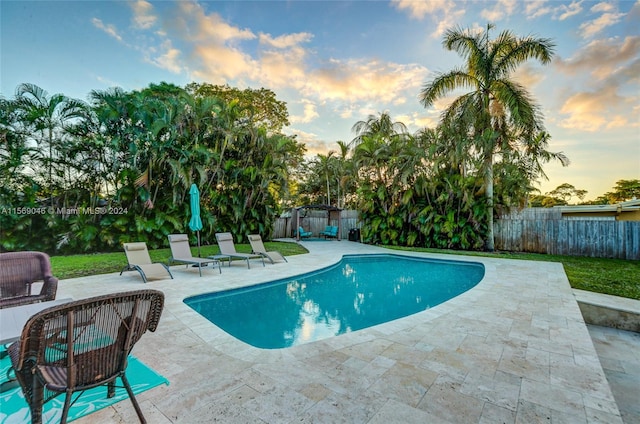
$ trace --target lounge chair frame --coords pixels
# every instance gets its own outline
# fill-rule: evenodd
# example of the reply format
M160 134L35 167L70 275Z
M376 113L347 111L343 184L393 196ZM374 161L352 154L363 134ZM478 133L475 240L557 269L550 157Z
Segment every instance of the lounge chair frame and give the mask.
M187 234L170 234L168 237L172 255L169 260L169 265L176 263L182 263L187 265L185 266L193 265L198 268L200 277L202 276L202 267L211 264L215 267L217 264L220 274L221 272L220 260L209 258L203 258L193 257L190 248Z
M215 236L220 250L220 254L226 256L230 257L229 264L230 267L231 263L231 259L234 258L246 260L247 266L249 270L250 267L250 259L260 259L262 262L264 268L265 265L264 258L262 255L254 253L250 254L240 253L236 251L234 242L232 234L228 232L223 233L216 233Z
M269 260L273 264L277 260L284 260L284 262L288 262L286 258L280 252L276 251L267 251L259 234L249 234L248 237L253 253L258 254Z
M168 266L160 262L153 263L150 258L146 243L142 242L133 242L129 243L123 243L123 246L128 263L122 270L120 273L121 276L125 271L136 271L140 273L144 283L147 283L149 279L159 278L158 270L163 269L173 280L173 276ZM149 277L147 277L147 273L151 273Z

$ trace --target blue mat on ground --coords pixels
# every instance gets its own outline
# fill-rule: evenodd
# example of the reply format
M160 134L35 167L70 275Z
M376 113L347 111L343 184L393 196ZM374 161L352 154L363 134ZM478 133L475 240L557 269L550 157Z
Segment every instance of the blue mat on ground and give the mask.
M85 391L76 402L70 407L68 421L72 421L124 400L133 410L133 406L128 397L126 390L122 387L117 387L115 397L107 398L107 390L106 385ZM19 386L0 394L0 423L7 424L30 423L30 411ZM138 394L163 384L169 385L169 381L164 377L160 375L133 356L130 356L126 374L134 393ZM43 423L59 423L64 402L65 395L63 394L46 403L43 410ZM7 372L11 366L10 359L6 357L0 361L0 383L7 381ZM122 386L119 377L116 381L116 386ZM77 397L77 392L73 398Z

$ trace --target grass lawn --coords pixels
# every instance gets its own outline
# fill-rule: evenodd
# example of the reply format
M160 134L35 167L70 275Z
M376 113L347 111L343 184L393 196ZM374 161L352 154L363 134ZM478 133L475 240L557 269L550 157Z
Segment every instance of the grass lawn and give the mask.
M81 255L57 256L51 256L52 267L55 276L59 279L65 279L100 274L119 272L128 264L123 250L120 252L91 254ZM290 256L307 253L309 252L297 243L275 242L264 242L265 247L268 251L273 250L277 250L285 256ZM160 262L167 263L171 255L170 248L149 251L152 262ZM219 253L219 249L217 245L210 246L201 246L200 253L201 257L211 256ZM242 253L251 253L251 246L248 244L235 244L236 250ZM192 247L191 249L193 256L198 256L198 251L197 247Z
M537 261L558 262L562 263L570 283L573 288L640 300L640 261L632 260L598 258L510 252L493 252L495 253L412 248L396 247L389 247L400 250L407 250L449 254L455 254L471 256L480 256L498 258Z
M525 253L498 252L494 253L395 247L386 246L399 250L408 250L438 253L538 261L558 262L562 263L570 283L573 288L608 294L640 300L640 261L552 255ZM124 252L62 256L55 256L51 258L54 275L60 279L79 277L89 275L118 272L127 264ZM306 249L295 243L273 242L264 242L266 250L277 250L286 256L308 253ZM151 260L166 263L170 256L169 248L150 251ZM205 257L219 253L217 245L201 247L201 256ZM238 252L251 253L250 244L235 244ZM192 254L197 257L197 247L192 247Z

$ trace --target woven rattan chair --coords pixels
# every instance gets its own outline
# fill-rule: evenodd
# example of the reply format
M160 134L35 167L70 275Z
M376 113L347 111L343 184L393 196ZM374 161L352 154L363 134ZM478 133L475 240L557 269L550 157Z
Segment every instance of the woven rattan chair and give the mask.
M0 308L4 308L46 301L54 300L56 295L58 279L53 276L49 256L43 252L24 251L18 252L0 253ZM41 281L41 288L35 289Z
M164 304L164 293L154 290L140 290L130 292L111 294L71 302L46 309L31 317L24 326L20 340L8 347L11 362L31 412L32 423L42 423L42 409L44 404L58 395L66 394L60 423L65 423L74 392L80 392L107 384L106 396L114 397L116 378L120 378L141 422L146 422L125 374L129 354L135 344L147 330L152 331L156 330Z

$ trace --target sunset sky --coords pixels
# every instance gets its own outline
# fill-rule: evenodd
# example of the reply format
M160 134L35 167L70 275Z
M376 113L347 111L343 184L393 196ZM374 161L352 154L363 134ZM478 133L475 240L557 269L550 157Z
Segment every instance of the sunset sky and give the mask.
M610 191L618 179L640 179L640 0L606 1L445 1L174 1L0 1L0 95L11 99L19 83L31 82L48 91L86 100L90 91L119 86L128 91L164 81L183 86L191 81L273 90L288 106L291 124L285 131L306 144L310 155L337 150L336 140L351 141L353 123L384 111L413 131L435 125L449 98L426 110L417 102L421 87L439 72L446 72L464 63L458 55L442 48L442 33L450 27L481 28L493 22L492 36L507 28L520 36L531 35L553 39L557 47L553 62L545 67L531 61L516 71L515 79L526 85L545 113L545 124L552 137L549 150L564 152L572 162L566 169L554 163L544 167L549 179L538 186L543 194L565 182L588 191L587 200Z

